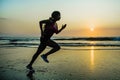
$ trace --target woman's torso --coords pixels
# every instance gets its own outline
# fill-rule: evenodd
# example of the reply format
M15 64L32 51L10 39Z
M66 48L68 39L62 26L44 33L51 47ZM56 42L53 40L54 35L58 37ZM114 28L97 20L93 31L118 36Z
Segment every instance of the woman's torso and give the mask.
M57 27L57 23L55 23L49 20L45 25L44 34L44 36L49 38L52 37L53 34L57 32L58 28Z

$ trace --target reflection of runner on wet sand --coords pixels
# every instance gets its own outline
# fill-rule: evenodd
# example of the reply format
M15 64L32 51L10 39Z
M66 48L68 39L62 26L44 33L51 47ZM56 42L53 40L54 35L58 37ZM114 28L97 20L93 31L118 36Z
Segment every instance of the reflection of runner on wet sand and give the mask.
M33 76L33 73L35 73L35 70L29 70L27 74L27 76Z
M33 70L29 70L27 74L28 78L31 80L35 80L35 76L34 78L33 73L35 73L35 71Z
M54 11L51 16L48 20L44 20L40 21L41 36L40 40L41 42L36 53L33 55L32 59L28 65L26 67L28 68L26 69L33 70L32 66L34 62L37 58L39 55L39 54L43 53L41 52L47 47L45 46L49 46L53 48L48 52L45 54L41 55L41 58L46 62L49 63L49 60L47 59L48 55L49 55L59 50L60 48L60 47L57 43L50 39L53 35L55 32L57 34L61 32L66 26L66 23L64 26L63 24L60 30L58 30L58 27L56 21L60 20L61 16L60 18L60 12L58 11ZM43 25L45 25L44 27L43 29Z

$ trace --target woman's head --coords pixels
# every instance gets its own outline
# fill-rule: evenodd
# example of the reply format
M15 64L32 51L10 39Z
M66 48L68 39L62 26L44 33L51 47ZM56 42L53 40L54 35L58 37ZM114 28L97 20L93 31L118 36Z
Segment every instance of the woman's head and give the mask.
M58 11L54 11L51 15L52 18L57 21L58 19L59 21L61 17L60 16L60 12Z

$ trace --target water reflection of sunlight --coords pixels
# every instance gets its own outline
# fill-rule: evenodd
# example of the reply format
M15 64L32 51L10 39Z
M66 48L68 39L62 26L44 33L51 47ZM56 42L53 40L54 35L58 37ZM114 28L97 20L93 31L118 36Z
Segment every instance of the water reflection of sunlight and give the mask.
M93 70L94 64L94 46L91 46L90 59L91 63L90 61L91 65L91 69Z
M90 44L93 45L95 45L95 42L91 41ZM93 47L94 46L92 46L92 47Z

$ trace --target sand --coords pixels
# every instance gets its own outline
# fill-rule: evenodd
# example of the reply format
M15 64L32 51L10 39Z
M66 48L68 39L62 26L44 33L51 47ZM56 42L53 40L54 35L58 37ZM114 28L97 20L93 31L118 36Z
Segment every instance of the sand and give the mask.
M35 62L33 66L36 72L35 73L33 76L33 80L120 80L120 50L65 50L61 49L61 50L49 56L48 58L50 62L51 63L45 63L40 57L39 55L38 59ZM26 76L27 72L28 72L25 66L28 64L32 56L35 52L37 48L13 47L11 48L0 48L0 80L32 80L32 79ZM43 52L44 53L46 52L50 49L48 49Z

